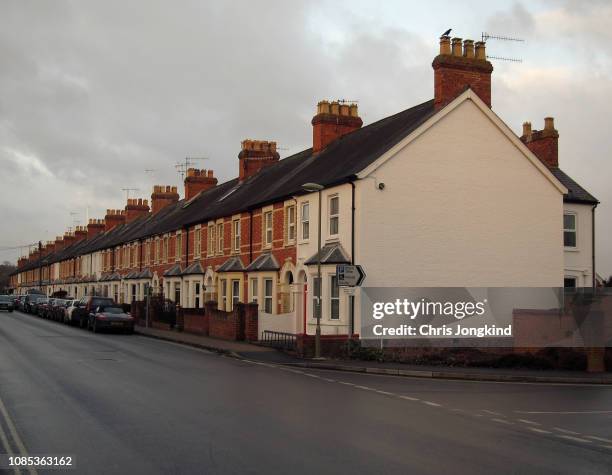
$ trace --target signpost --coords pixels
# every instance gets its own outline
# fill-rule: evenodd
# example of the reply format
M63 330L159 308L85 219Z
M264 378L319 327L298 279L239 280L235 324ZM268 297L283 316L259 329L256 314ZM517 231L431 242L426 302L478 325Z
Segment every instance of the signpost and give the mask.
M338 286L343 287L356 287L360 286L364 279L365 279L366 275L361 265L357 265L339 264L336 269L336 277L337 275Z

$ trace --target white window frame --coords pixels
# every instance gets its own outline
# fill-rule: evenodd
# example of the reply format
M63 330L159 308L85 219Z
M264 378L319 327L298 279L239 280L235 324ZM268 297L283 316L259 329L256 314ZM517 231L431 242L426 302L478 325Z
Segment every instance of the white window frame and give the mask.
M169 235L165 235L163 239L163 262L168 264L169 260Z
M227 279L220 279L220 284L221 290L220 288L221 300L222 310L226 311L227 307Z
M290 245L296 243L297 231L296 217L297 211L295 204L290 204L285 207L285 217L286 215L285 224L285 243Z
M224 253L224 221L219 221L221 222L217 222L216 226L217 240L217 254L219 255L223 255Z
M263 228L262 237L262 248L271 248L273 241L273 209L269 209L262 212L262 230ZM270 239L268 241L268 231L270 235ZM267 222L269 216L269 223Z
M578 250L578 235L577 231L578 227L578 217L576 213L568 211L564 211L563 216L563 232L564 248L567 250ZM565 244L565 233L574 233L574 238L575 246L569 246ZM565 227L565 216L572 216L574 219L574 227L573 229Z
M251 278L250 277L249 282L250 301L255 303L258 302L258 278Z
M201 234L202 230L200 225L197 225L194 230L194 258L200 258L201 254Z
M237 254L239 254L241 250L241 222L240 218L234 218L232 221L232 251Z
M271 278L263 278L263 310L265 313L274 314L274 280ZM267 286L268 281L270 284L270 292L269 296L266 292L268 291ZM269 305L269 311L268 308L268 303Z
M330 320L340 320L340 290L337 284L337 276L333 274L329 276L329 293L330 299L329 316ZM333 282L336 281L337 296L335 296L333 291L334 287ZM338 303L337 304L337 316L334 316L334 302Z
M215 230L216 228L214 223L209 223L207 227L208 231L208 241L207 256L209 257L214 256L215 252Z
M301 203L300 208L300 221L301 225L300 227L301 237L302 241L308 241L310 234L310 203L307 201ZM304 211L306 208L306 214ZM306 229L306 233L304 232Z
M177 231L175 237L175 259L176 263L181 261L182 251L182 233L181 231Z
M330 236L338 236L339 232L340 210L340 200L339 195L335 194L328 197L328 231ZM332 214L332 202L337 199L337 208L336 213ZM336 225L336 229L334 233L332 230L332 223L335 219Z
M240 286L241 281L238 279L232 279L230 280L231 286L230 284L231 290L231 310L233 310L235 305L240 302L241 296L241 284ZM235 292L235 286L237 283L237 295Z

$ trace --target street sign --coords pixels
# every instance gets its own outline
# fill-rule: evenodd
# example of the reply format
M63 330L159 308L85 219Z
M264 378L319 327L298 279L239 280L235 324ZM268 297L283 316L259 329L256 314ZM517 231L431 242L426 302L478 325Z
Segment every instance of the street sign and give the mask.
M360 265L352 265L338 264L336 270L336 274L338 282L338 286L343 287L351 287L360 286L364 279L365 279L366 275L363 269Z

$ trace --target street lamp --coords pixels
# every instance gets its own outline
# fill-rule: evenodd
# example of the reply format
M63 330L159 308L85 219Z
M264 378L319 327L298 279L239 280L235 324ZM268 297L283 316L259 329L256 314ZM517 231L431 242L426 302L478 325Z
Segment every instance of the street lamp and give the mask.
M308 192L318 192L318 233L317 256L317 278L318 282L317 295L317 305L315 309L316 322L315 345L315 358L321 358L321 327L320 323L321 315L321 292L322 288L321 267L321 224L322 220L321 216L322 202L321 191L325 188L321 185L316 183L307 183L302 185L303 189Z

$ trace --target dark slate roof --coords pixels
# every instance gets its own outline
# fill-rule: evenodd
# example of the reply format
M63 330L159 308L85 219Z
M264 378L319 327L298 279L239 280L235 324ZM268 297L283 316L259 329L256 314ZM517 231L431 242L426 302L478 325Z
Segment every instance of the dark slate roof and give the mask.
M151 279L153 278L153 274L151 270L147 267L140 273L138 278L141 279Z
M164 270L163 276L168 277L177 277L181 275L182 271L181 265L178 263L173 266L165 271Z
M226 260L217 270L217 272L241 272L245 270L245 268L240 258L241 257L234 256Z
M202 266L200 262L201 261L196 261L187 267L182 273L182 275L196 275L205 274L205 271Z
M124 280L131 280L138 279L140 274L140 272L138 271L132 271L122 278L124 278Z
M556 178L568 189L568 193L564 197L564 201L574 203L597 204L600 202L560 169L558 168L552 168L551 171Z
M281 269L277 261L274 256L270 253L263 253L255 259L252 263L247 266L246 270L247 272L266 271L275 271Z
M347 254L344 250L340 243L329 243L321 248L321 264L343 264L350 263L350 261ZM318 261L316 252L312 257L305 261L305 265L316 265Z

